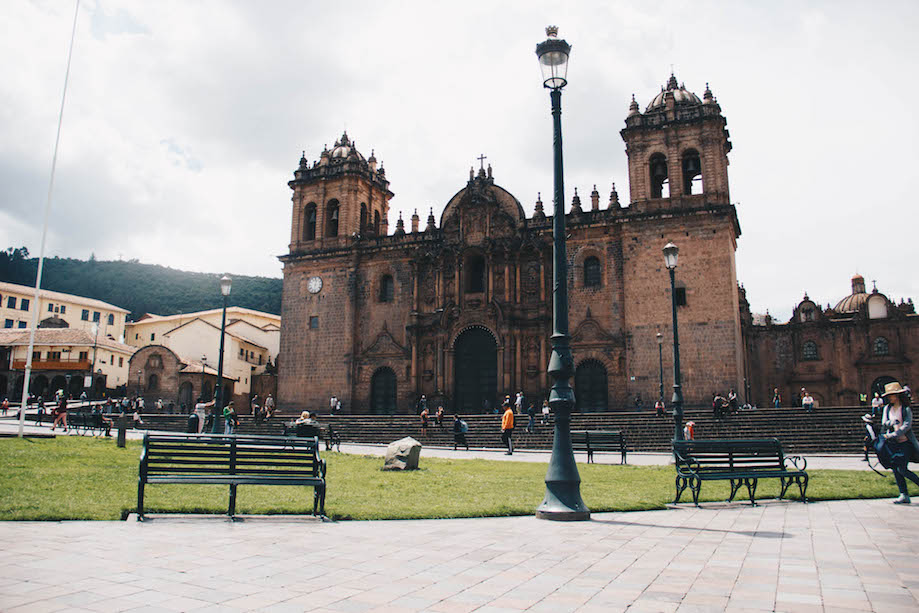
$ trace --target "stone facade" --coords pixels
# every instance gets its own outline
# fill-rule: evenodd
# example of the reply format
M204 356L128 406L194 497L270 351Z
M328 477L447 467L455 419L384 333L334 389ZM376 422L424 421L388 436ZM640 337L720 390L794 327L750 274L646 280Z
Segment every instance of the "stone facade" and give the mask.
M190 411L199 397L209 401L213 399L217 378L216 370L200 362L194 362L184 359L165 346L159 345L147 345L137 350L130 359L130 376L127 388L128 395L144 398L146 412L153 412L154 403L160 398L167 407L171 402L177 411L184 405ZM236 379L224 377L225 398L234 400L240 414L247 412L247 395L233 395Z
M912 348L919 346L919 318L911 301L895 304L875 288L871 293L866 292L864 278L857 274L852 280L852 293L831 307L822 308L806 294L787 323L776 323L769 315L754 324L752 316L744 326L751 400L761 407L772 401L773 388L779 388L783 406L800 406L801 389L805 387L819 405L856 405L862 403L862 393L870 397L875 392L882 392L885 383L895 380L904 385L919 380L919 366L910 357Z
M347 413L410 411L423 393L432 409L440 402L449 410L478 411L521 389L539 406L550 385L546 372L552 323L552 221L539 200L529 219L517 198L495 183L491 166L471 169L466 185L447 202L438 224L432 210L423 229L416 212L409 233L400 217L394 234L388 235L389 182L373 156L366 161L346 135L311 165L304 156L289 185L293 191L291 250L285 257L278 392L282 411L327 407L329 396L336 393ZM574 386L580 411L629 407L640 394L646 407L657 399L659 374L657 332L663 333L665 396L669 399L672 380L671 295L661 249L670 240L681 248L677 279L683 383L687 404L707 404L711 391L742 387L744 356L734 255L740 231L735 209L729 202L726 166L730 143L721 110L707 88L704 101L672 80L641 114L634 99L622 135L628 148L631 203L621 205L615 186L602 209L596 185L584 206L576 189L567 215L571 344L575 362Z

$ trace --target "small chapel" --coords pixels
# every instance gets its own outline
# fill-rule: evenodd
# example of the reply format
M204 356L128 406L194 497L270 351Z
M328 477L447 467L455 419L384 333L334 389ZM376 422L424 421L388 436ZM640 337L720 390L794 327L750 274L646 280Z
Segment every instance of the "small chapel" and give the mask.
M501 187L490 164L472 168L458 192L447 200L438 220L431 210L423 224L416 211L408 227L400 217L390 232L389 204L394 195L385 171L372 152L366 159L346 133L314 161L302 157L292 179L290 251L281 257L284 278L277 400L282 410L327 406L330 395L336 395L347 413L410 413L423 393L431 405L462 413L488 411L519 390L539 406L551 387L547 373L552 317L552 221L539 197L530 218L516 196ZM721 108L707 85L701 98L671 77L642 111L633 95L621 132L628 158L628 198L621 198L614 185L603 203L597 186L583 199L576 191L566 211L571 344L575 366L576 411L608 411L652 405L659 398L661 371L668 405L672 382L671 289L661 249L670 241L680 248L676 288L683 381L687 405L710 403L712 390L744 389L744 353L735 254L740 228L736 210L729 197L728 160L731 144Z

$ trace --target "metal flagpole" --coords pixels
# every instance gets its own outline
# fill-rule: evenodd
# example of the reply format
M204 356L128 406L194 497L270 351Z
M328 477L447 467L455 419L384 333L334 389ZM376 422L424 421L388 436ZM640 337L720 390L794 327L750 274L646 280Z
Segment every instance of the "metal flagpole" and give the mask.
M76 0L74 17L70 43L58 125L55 143L46 204L42 237L34 295L30 331L30 338L27 352L22 394L20 407L18 436L23 437L25 414L29 392L32 360L39 308L40 291L47 232L50 213L52 194L61 129L71 62L79 9L80 0Z

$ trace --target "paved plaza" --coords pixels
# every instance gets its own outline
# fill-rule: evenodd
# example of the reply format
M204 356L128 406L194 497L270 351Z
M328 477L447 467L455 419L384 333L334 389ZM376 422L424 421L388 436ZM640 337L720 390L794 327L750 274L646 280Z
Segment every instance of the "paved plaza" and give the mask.
M595 514L590 522L564 523L540 521L532 517L371 522L334 522L298 517L245 517L233 522L222 516L153 516L148 522L99 522L0 522L0 611L287 611L384 612L615 611L919 611L919 505L903 508L887 500L812 502L767 501L755 508L744 502L681 505L662 511ZM510 457L486 448L466 451L426 447L421 458L437 456L547 462L546 452L519 452ZM811 468L867 468L854 456L809 456ZM629 454L630 464L666 464L667 454ZM344 445L342 451L380 455L382 445Z
M234 522L218 516L156 517L146 522L0 522L0 611L269 611L400 612L599 611L919 611L919 508L895 506L886 500L803 503L771 501L754 508L744 503L685 506L663 511L595 514L590 522L556 524L531 517L373 522L328 522L297 518L253 517Z

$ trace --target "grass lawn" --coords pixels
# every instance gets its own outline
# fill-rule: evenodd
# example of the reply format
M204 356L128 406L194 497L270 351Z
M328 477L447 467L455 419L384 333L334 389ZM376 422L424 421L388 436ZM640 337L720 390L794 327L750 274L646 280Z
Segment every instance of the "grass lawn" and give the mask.
M328 464L326 513L333 519L396 519L531 515L543 498L546 466L538 463L422 458L420 470L408 472L381 472L382 458L323 452ZM139 457L142 445L139 441L129 441L126 449L118 449L113 439L97 439L71 436L54 439L0 439L0 520L120 519L135 510ZM662 509L674 496L674 467L647 467L579 464L582 498L593 512ZM898 493L892 477L882 478L868 471L812 470L808 493L810 500L893 497ZM228 486L178 485L147 485L145 501L147 512L226 513ZM279 486L243 486L238 489L237 512L241 514L306 514L312 510L312 488ZM702 501L725 500L730 491L727 482L703 483ZM756 498L771 498L778 494L778 480L761 481ZM692 498L687 489L682 500ZM747 495L742 488L738 500Z

